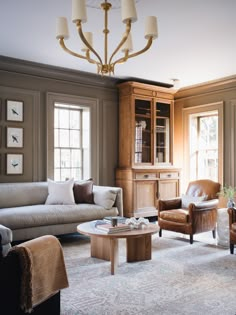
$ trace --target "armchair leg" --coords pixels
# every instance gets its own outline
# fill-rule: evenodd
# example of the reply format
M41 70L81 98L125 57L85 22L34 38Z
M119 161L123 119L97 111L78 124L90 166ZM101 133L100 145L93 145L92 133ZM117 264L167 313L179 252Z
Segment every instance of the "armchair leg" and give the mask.
M233 254L234 254L234 244L232 243L230 243L230 253Z
M193 244L193 235L190 235L190 244Z
M213 231L212 229L212 233L214 240L216 237L216 229L214 229Z
M160 229L159 232L159 237L162 237L162 229Z

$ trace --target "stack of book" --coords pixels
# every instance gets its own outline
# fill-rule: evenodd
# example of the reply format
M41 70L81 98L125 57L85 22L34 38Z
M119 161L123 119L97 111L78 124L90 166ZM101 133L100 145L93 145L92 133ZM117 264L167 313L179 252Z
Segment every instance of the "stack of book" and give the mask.
M104 223L102 224L98 223L100 224L96 224L96 228L109 234L117 233L122 232L129 231L131 230L131 226L127 224L122 223L118 223L118 225L117 226L113 226L109 223Z

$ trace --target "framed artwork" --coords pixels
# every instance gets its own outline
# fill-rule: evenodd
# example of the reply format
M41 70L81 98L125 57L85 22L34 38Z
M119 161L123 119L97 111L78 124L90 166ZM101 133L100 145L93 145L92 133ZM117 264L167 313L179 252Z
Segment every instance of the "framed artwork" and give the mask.
M7 100L6 103L6 120L9 121L14 121L23 122L23 101L9 100Z
M6 140L6 144L7 148L23 148L23 128L9 127L7 127L6 136L7 136Z
M8 175L12 175L23 174L23 154L6 154L6 174Z

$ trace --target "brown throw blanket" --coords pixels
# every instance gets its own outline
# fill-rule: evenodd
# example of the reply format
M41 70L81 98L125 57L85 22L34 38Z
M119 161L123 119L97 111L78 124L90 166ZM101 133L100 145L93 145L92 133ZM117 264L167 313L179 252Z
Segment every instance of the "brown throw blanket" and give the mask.
M9 254L15 254L19 256L22 271L21 294L20 300L22 310L29 313L33 310L34 307L49 298L60 290L69 286L65 267L64 258L61 246L56 237L50 235L46 235L23 243L12 248Z

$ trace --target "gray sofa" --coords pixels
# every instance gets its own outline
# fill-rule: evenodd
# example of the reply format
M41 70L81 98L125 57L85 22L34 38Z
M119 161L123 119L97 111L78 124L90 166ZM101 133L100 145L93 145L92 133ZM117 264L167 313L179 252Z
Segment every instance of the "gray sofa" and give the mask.
M1 224L11 229L13 234L13 241L32 239L33 238L48 234L54 235L58 235L76 232L76 228L79 223L94 220L101 219L107 216L123 215L123 204L122 189L118 187L99 186L93 185L94 204L87 204L83 203L71 205L60 205L62 204L51 205L45 204L48 194L48 182L28 182L26 183L0 183L0 224Z

